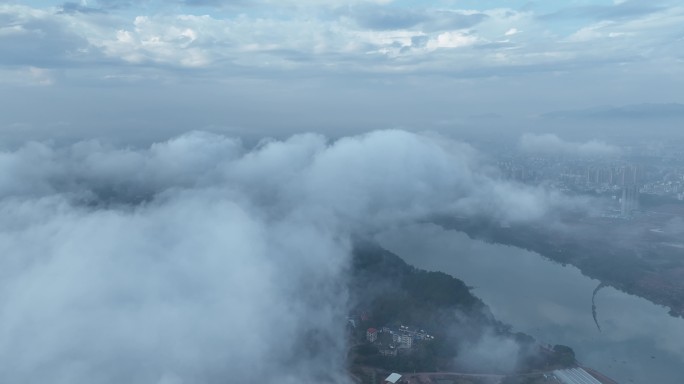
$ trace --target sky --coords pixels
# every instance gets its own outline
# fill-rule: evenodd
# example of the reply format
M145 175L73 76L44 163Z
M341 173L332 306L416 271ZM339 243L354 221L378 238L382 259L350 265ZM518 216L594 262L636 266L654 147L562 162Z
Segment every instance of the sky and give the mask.
M314 131L333 136L379 129L435 130L458 137L470 129L544 133L545 114L599 108L675 105L678 120L684 116L680 103L684 103L684 8L679 1L662 0L592 1L446 1L359 0L349 1L145 0L9 1L0 3L0 126L6 146L29 139L77 140L83 137L145 143L169 138L193 129L245 136L285 136L292 133Z

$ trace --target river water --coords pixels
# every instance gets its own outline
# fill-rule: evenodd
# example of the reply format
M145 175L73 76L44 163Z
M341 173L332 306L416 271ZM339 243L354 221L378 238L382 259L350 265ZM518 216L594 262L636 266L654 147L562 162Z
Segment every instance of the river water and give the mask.
M512 325L515 331L522 331L545 343L569 345L574 349L578 360L584 365L594 368L623 384L631 383L648 384L684 384L684 319L669 317L667 309L641 298L621 292L611 287L600 289L595 298L597 317L601 330L597 328L592 315L592 294L600 282L585 276L575 267L561 265L544 258L536 253L513 247L474 240L462 233L444 229L432 224L416 224L388 230L377 235L378 242L384 247L400 256L408 263L422 269L444 272L460 279L474 288L473 292L487 304L498 319Z

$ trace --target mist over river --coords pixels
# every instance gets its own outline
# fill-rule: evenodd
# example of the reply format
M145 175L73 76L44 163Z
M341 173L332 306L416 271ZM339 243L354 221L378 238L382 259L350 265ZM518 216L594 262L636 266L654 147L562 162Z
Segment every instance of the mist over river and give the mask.
M594 368L622 383L640 383L681 384L684 379L684 319L670 317L666 308L607 286L597 291L594 301L599 329L592 315L592 295L600 282L582 275L578 269L569 265L564 266L549 260L536 253L513 247L475 240L460 232L447 230L433 224L413 224L384 231L376 236L377 241L385 248L399 255L408 263L418 268L446 273L463 280L487 304L498 319L512 325L514 330L525 332L543 343L568 345L574 349L578 360L584 365Z

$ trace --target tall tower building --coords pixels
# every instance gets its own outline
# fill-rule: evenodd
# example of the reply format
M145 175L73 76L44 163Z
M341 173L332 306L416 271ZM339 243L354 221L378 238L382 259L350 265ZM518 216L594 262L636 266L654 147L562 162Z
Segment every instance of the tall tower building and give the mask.
M629 186L624 186L622 191L621 206L621 215L624 217L631 217L634 212L639 209L639 191L637 185L631 185Z

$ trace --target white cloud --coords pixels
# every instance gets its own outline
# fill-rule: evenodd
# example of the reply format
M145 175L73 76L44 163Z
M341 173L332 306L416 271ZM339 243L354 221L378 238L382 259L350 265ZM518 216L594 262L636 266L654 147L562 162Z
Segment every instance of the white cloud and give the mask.
M492 332L488 332L475 342L465 345L462 349L463 352L457 357L459 362L482 372L490 372L495 369L498 372L514 372L517 365L521 350L520 345L512 339L508 339L497 336Z
M610 36L616 32L605 32L617 23L610 21L603 21L594 25L588 26L581 29L575 32L568 37L567 41L574 42L584 42L601 38L608 37L618 37L614 35Z
M241 12L222 13L218 11L205 15L189 14L190 7L161 7L108 9L109 13L59 13L57 9L10 5L0 6L0 14L8 15L17 21L0 29L0 36L19 42L19 36L31 36L31 40L39 39L39 35L26 35L34 23L48 21L72 36L72 44L78 39L77 46L64 46L70 39L58 39L49 43L56 51L37 50L33 61L24 64L44 68L37 61L66 54L65 58L54 65L86 69L99 65L102 55L119 60L124 64L155 68L184 67L209 70L228 69L235 65L266 70L364 71L423 70L483 70L505 66L541 66L545 52L562 51L558 63L570 63L583 60L604 61L631 54L634 47L645 47L667 42L669 37L663 33L682 23L682 9L672 7L653 14L636 15L632 18L606 23L579 25L571 37L558 34L532 11L519 11L503 8L486 9L481 11L452 8L426 8L412 14L419 19L403 28L396 27L389 33L361 27L337 5L317 2L296 5L280 3L268 5L278 7L278 12L259 12L266 4L255 4L251 7L239 8ZM629 40L595 48L576 43L592 39L631 36ZM374 20L381 25L392 22L381 17L397 7L386 1L380 1L383 5L372 6L366 11L380 13ZM411 38L426 39L427 45L416 47ZM517 36L515 43L500 41L501 36ZM473 52L472 47L488 47L485 51ZM211 72L227 76L231 71ZM454 68L453 63L456 56L460 65ZM658 51L657 55L668 55L667 51ZM500 60L501 55L508 56L507 60ZM369 53L376 55L369 61Z
M203 24L203 18L182 15L169 20L153 20L145 16L139 16L135 18L132 29L123 29L117 30L113 38L90 39L91 43L101 48L106 55L118 58L131 63L143 63L147 62L176 65L184 67L202 67L211 63L213 54L207 49L195 44L200 37L207 38L206 36L201 36L197 28Z
M249 151L236 139L204 133L192 133L142 149L114 148L93 141L60 148L34 142L0 156L0 341L1 377L15 383L114 383L277 382L281 383L346 382L344 319L346 312L345 271L349 256L351 235L402 221L411 221L436 213L487 214L503 220L535 220L563 200L544 191L505 183L487 176L472 148L437 137L385 130L330 143L320 135L298 135L284 141L268 141Z
M520 33L522 32L515 28L512 28L507 31L506 31L504 35L507 36L512 36Z
M428 49L450 48L454 48L465 47L473 45L478 41L477 37L466 33L460 32L443 32L428 41L427 46Z

